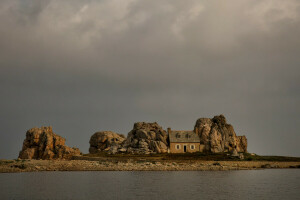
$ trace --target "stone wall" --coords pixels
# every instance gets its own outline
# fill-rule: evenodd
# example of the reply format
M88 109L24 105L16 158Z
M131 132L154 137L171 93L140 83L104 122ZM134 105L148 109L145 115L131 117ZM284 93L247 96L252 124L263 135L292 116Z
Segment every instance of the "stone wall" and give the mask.
M186 152L190 153L199 152L200 150L200 143L170 143L170 153L185 153L184 150L184 145L186 145ZM176 145L180 145L180 148L178 149L177 150ZM195 148L193 149L191 149L191 145L194 145Z

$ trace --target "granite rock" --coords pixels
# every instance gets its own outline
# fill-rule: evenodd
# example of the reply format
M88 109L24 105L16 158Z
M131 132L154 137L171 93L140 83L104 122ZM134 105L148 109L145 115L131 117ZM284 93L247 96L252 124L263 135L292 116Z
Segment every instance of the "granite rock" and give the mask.
M126 140L124 144L124 148L127 148L127 152L130 153L142 154L157 153L166 153L168 150L168 135L166 131L162 129L163 128L156 123L157 122L151 123L141 122L137 122L136 124L135 122L133 129L129 132Z
M121 149L121 146L125 140L125 139L124 135L120 134L110 131L100 131L102 132L97 132L92 135L89 142L90 144L89 152L92 154L98 153L103 151L115 154L120 147Z
M55 159L71 159L75 155L79 155L81 154L78 148L71 148L65 145L65 139L58 135L53 132L52 127L43 127L39 128L33 128L27 131L25 140L24 140L22 149L19 154L19 159L50 159L48 160Z
M223 115L219 115L212 118L213 119L207 118L201 118L197 120L193 130L199 133L200 139L202 145L204 145L204 150L207 152L217 153L224 152L235 152L233 151L242 152L247 152L247 138L244 136L237 136L232 125L228 124L225 117Z

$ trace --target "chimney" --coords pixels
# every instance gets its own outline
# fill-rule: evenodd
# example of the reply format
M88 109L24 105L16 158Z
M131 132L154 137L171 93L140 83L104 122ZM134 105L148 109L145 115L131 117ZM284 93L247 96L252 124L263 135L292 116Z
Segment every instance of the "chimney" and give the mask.
M167 129L168 134L170 134L171 130L171 128L169 126Z
M199 134L199 130L198 127L195 127L195 133L198 134Z

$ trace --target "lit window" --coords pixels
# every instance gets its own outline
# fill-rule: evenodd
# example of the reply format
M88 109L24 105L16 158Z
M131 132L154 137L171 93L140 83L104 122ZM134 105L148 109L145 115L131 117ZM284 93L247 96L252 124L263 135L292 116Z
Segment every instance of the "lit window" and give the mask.
M176 146L177 151L179 148L180 150L180 145L178 143Z
M190 145L191 150L194 150L195 148L195 146L194 145Z

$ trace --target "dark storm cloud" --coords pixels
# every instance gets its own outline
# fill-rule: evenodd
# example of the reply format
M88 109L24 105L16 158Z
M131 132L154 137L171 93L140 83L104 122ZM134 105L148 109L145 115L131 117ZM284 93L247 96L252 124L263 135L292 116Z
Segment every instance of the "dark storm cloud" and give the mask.
M175 129L192 129L197 117L209 117L223 113L234 126L238 134L245 134L248 138L250 152L300 156L296 146L300 138L297 125L300 121L299 113L300 61L300 4L297 0L217 1L179 1L169 0L157 1L126 0L122 1L110 0L69 1L47 0L2 0L0 4L0 89L1 95L0 134L1 148L0 157L16 157L25 136L25 131L33 126L52 125L57 133L67 138L67 143L72 146L78 146L86 153L90 135L99 130L111 130L127 134L135 121L158 121L165 129L168 125Z

